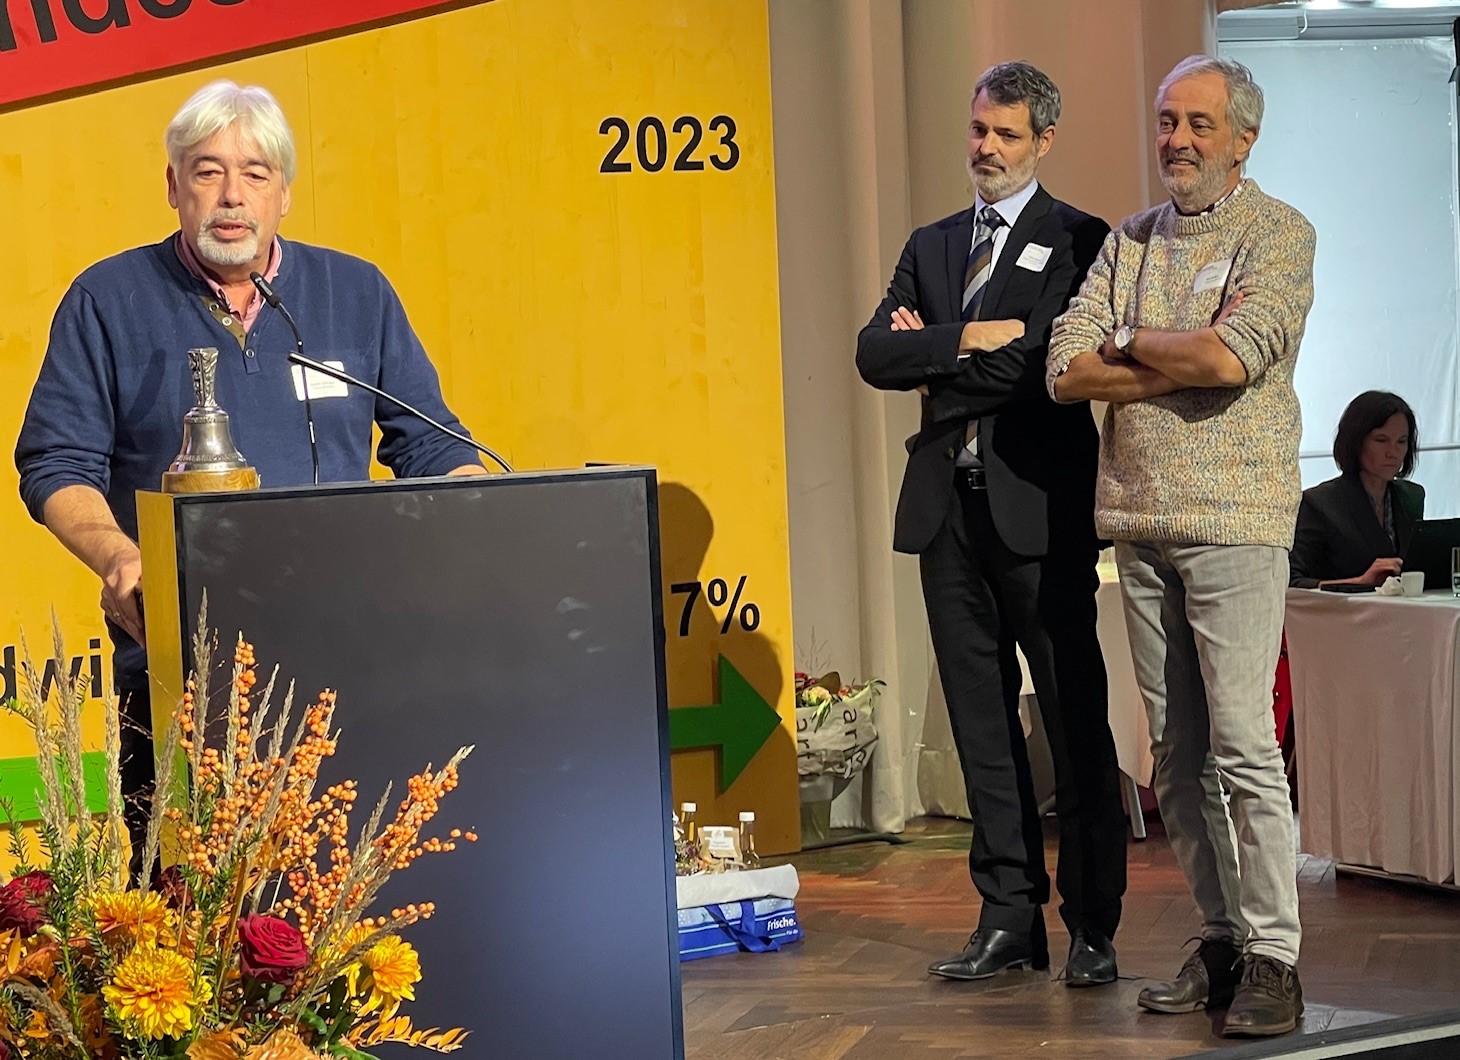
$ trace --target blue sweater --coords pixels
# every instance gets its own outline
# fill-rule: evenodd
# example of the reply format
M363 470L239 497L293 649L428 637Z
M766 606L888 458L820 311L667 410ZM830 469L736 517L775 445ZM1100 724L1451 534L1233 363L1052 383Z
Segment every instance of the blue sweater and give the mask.
M86 484L102 492L124 533L137 537L135 490L155 490L181 445L183 416L195 402L186 350L209 346L218 348L217 398L230 417L234 443L259 473L264 487L308 484L312 475L305 410L286 359L294 339L280 313L265 306L243 345L208 311L209 287L186 271L176 254L173 236L157 244L124 252L88 268L68 289L54 317L50 341L16 445L21 497L38 522L47 498L67 485ZM338 252L289 241L274 287L300 327L307 356L342 363L346 372L401 398L454 430L465 431L441 398L438 378L389 283L374 265ZM382 429L378 458L399 477L430 477L479 460L476 451L435 431L387 402L352 387L345 397L320 397L318 386L312 392L322 482L368 480L372 422ZM117 677L135 684L142 664L142 650L115 629Z

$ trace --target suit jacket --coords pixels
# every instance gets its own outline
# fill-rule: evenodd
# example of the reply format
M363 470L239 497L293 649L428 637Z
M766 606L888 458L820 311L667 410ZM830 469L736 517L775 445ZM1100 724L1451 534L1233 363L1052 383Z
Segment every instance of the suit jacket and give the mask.
M909 456L897 508L893 544L898 551L918 554L927 548L943 524L953 497L955 461L970 419L978 419L992 517L1002 540L1014 553L1042 557L1065 541L1087 548L1094 540L1094 489L1099 443L1088 402L1057 405L1044 390L1045 361L1053 323L1079 288L1110 229L1106 223L1053 198L1041 186L1022 211L1002 249L984 296L982 319L1019 319L1025 323L1025 336L999 349L958 359L964 275L973 233L972 207L914 232L907 242L884 300L858 336L857 366L864 380L882 390L911 390L926 384L920 431L908 441ZM918 311L926 327L920 331L892 332L891 315L899 305ZM1049 249L1048 259L1038 270L1018 265L1022 253L1031 245Z
M1364 574L1377 558L1402 555L1413 536L1415 523L1423 518L1424 490L1418 483L1395 478L1389 485L1391 507L1398 544L1391 543L1357 476L1342 475L1303 491L1290 558L1290 586L1312 588L1320 581L1349 578Z

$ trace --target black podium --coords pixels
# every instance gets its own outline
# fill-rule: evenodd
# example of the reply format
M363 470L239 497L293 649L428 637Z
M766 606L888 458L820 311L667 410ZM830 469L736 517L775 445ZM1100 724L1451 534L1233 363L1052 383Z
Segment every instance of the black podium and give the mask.
M474 828L480 840L450 854L427 856L392 881L381 906L434 900L438 915L409 931L425 972L409 1012L417 1026L464 1026L473 1032L460 1055L470 1057L598 1057L643 1060L684 1056L670 817L669 753L655 476L650 468L599 469L187 495L139 494L153 705L167 709L181 686L190 636L204 591L225 659L239 630L255 645L263 680L275 661L305 703L325 687L337 688L341 742L328 781L352 775L362 782L358 826L389 780L395 783L391 812L406 778L430 762L439 767L460 745L476 745L431 834ZM417 1055L382 1048L381 1056Z

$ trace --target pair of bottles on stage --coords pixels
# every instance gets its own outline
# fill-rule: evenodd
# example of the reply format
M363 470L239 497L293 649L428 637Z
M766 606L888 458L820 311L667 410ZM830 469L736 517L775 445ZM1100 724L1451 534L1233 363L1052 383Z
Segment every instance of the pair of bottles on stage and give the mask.
M703 837L706 844L704 853L711 857L723 858L738 862L747 869L760 868L760 861L755 849L754 833L755 813L750 811L739 812L737 829L718 827L707 828L702 831L697 824L697 804L692 802L681 803L679 818L679 827L686 843L691 851L697 852Z

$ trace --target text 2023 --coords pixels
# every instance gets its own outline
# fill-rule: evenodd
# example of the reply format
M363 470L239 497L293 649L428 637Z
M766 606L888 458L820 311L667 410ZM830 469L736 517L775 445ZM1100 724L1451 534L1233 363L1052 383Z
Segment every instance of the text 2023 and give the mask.
M740 160L740 148L735 139L737 127L733 118L724 114L713 117L706 126L695 116L682 116L674 120L668 132L662 119L649 115L639 120L635 129L626 118L611 116L600 123L599 134L613 139L600 166L601 173L627 173L637 168L650 173L661 171L670 159L671 137L685 136L673 158L671 170L681 172L704 171L706 159L715 170L724 171L732 170ZM713 140L705 157L697 157L707 131ZM635 143L631 158L622 158L631 140Z

